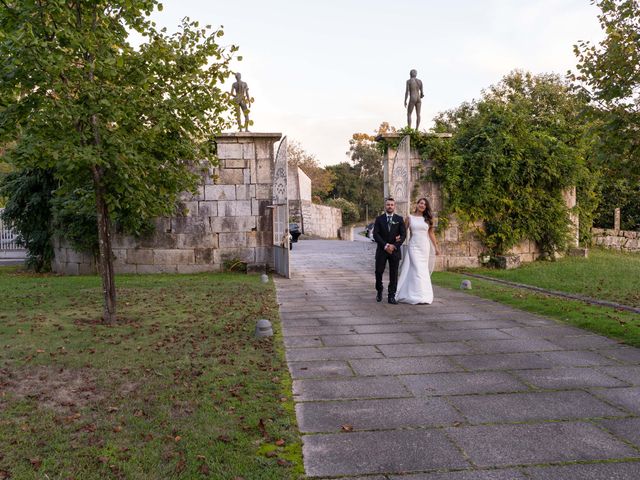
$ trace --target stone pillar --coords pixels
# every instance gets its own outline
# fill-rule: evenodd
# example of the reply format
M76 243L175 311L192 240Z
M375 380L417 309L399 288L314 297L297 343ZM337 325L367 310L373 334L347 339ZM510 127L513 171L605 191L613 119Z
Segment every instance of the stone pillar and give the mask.
M570 210L569 215L571 239L571 243L569 244L569 248L577 248L579 245L579 215L571 211ZM563 192L563 197L566 205L569 210L573 209L577 203L576 187L572 187L567 189Z
M616 208L614 211L614 228L615 232L620 230L621 220L621 213L620 208Z
M221 134L216 140L219 165L212 173L213 185L205 187L205 201L217 203L218 216L221 220L221 228L227 231L219 234L220 239L218 255L222 264L227 260L238 258L246 262L249 270L264 271L265 266L272 266L273 256L272 247L273 241L272 208L271 210L275 155L274 144L283 136L279 133L234 132ZM224 186L235 188L235 198L221 198L217 191Z

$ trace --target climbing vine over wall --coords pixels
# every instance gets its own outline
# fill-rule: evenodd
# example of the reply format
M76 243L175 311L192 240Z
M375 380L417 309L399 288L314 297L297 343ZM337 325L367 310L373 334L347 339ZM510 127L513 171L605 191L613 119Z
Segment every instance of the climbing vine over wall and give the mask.
M429 159L434 166L420 179L438 182L443 191L444 210L438 213L444 225L452 213L467 226L481 220L483 227L478 232L488 252L495 255L504 254L525 238L533 239L545 254L566 249L569 238L569 212L562 194L568 189L578 186L578 198L583 200L575 210L590 227L590 216L595 207L592 176L584 163L589 151L589 130L582 116L586 105L583 99L573 94L567 84L555 75L534 75L516 71L485 91L480 99L439 115L436 119L435 132L452 132L453 138L445 139L407 129L398 133L410 135L412 148L416 149L423 160ZM382 140L381 148L395 147L396 140Z

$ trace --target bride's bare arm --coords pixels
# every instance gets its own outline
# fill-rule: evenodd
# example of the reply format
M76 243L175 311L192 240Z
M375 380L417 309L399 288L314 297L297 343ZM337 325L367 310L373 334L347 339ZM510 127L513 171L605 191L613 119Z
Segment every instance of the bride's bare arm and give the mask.
M439 247L435 236L435 229L433 225L430 225L428 233L432 243L434 246L436 255L439 255L440 253Z
M410 218L408 215L404 220L405 225L405 229L408 234L409 231L410 222ZM399 242L401 238L401 236L399 235L397 236L396 237L396 242Z

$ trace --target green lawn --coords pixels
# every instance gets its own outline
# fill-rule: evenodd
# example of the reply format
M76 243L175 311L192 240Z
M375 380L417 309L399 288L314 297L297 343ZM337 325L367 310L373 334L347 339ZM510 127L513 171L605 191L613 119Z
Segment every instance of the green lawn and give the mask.
M114 326L100 325L101 297L99 277L32 276L4 267L0 271L0 479L191 479L204 478L237 480L292 479L302 476L301 446L296 427L288 375L280 336L260 341L252 339L256 319L269 318L280 331L274 284L262 285L258 276L231 274L118 276L120 322Z
M612 301L631 306L640 307L640 253L626 253L594 248L589 250L589 258L567 257L554 262L534 262L513 270L479 269L470 269L471 272L511 281L559 291L580 294L600 299Z

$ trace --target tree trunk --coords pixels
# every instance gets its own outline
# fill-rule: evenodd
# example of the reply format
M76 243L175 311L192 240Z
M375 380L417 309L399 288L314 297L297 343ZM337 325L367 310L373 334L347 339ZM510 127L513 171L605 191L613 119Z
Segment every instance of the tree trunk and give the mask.
M116 297L115 278L112 253L110 231L110 221L108 209L105 199L102 168L98 166L93 166L92 169L96 200L98 232L99 246L99 268L102 279L104 298L103 322L109 324L116 323Z

